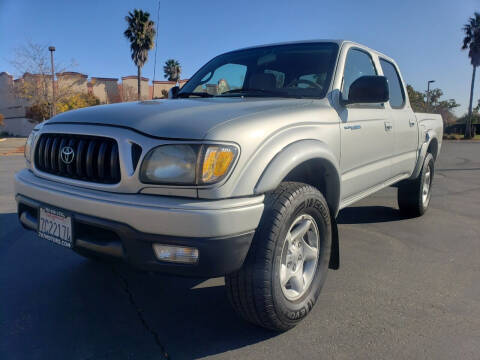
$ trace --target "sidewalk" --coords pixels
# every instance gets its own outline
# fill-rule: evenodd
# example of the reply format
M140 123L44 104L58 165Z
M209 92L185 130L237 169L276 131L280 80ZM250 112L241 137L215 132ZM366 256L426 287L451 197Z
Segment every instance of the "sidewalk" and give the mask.
M1 138L0 141L0 156L19 155L23 155L24 153L24 147L26 140L26 138L18 137L16 138Z

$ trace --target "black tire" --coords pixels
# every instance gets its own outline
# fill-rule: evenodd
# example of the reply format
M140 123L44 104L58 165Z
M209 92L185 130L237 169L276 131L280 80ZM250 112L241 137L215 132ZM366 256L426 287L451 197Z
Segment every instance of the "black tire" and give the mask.
M277 331L284 331L293 327L309 314L316 302L326 278L330 256L332 239L330 214L328 206L322 194L313 187L302 183L290 182L284 182L275 191L266 194L265 207L260 224L253 239L249 252L242 268L234 273L228 274L225 278L227 295L235 311L246 320L259 326ZM319 235L318 256L314 274L310 283L301 297L292 302L285 296L280 283L280 264L286 236L296 218L304 214L315 221Z
M416 179L403 182L398 186L398 192L397 196L399 208L403 216L414 217L422 216L427 210L430 202L432 182L434 175L434 159L431 153L426 154L420 175ZM428 192L426 202L424 199L424 190L427 173L430 173L429 180L426 181L429 182Z

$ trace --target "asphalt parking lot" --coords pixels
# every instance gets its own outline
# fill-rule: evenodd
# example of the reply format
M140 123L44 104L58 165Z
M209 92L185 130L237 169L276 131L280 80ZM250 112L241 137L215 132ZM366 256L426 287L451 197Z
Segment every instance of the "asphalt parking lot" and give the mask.
M430 209L423 218L404 219L398 214L395 188L389 188L342 211L339 218L341 268L337 271L330 271L323 291L311 315L296 328L283 334L276 334L250 325L237 318L230 308L224 293L223 279L201 280L169 277L134 271L118 264L104 264L82 258L69 250L52 244L21 228L17 220L13 189L13 174L23 167L23 156L0 156L0 359L188 359L192 358L255 359L480 359L480 142L445 142L437 167Z

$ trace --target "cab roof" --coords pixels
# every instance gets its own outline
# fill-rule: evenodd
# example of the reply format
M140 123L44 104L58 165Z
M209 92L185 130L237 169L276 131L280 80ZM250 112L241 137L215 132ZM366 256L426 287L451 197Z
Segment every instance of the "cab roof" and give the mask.
M235 51L250 49L266 47L283 45L296 44L300 44L323 43L335 43L339 45L339 48L346 44L351 44L374 53L378 56L383 57L389 60L394 61L390 57L376 50L370 48L364 45L350 40L342 39L314 39L310 40L302 40L286 42L282 42L266 44L251 46L234 50Z

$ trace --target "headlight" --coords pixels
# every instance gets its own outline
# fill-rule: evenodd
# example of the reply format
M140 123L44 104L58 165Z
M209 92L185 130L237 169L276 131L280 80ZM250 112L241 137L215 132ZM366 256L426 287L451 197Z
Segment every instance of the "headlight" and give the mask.
M30 162L32 158L33 146L35 142L35 140L39 133L39 129L40 131L46 122L43 122L36 125L28 137L24 148L24 155L27 162Z
M203 185L215 183L221 181L229 172L233 164L238 152L236 147L228 145L201 145L197 144L185 145L163 145L153 149L146 155L141 167L140 174L140 180L145 183L188 185Z
M37 131L32 131L28 137L24 148L24 154L25 158L29 163L31 160L32 155L31 153L33 149L33 146Z
M195 149L191 146L187 145L168 145L155 148L147 154L141 168L141 181L149 183L191 184L195 183L196 166L197 156Z

